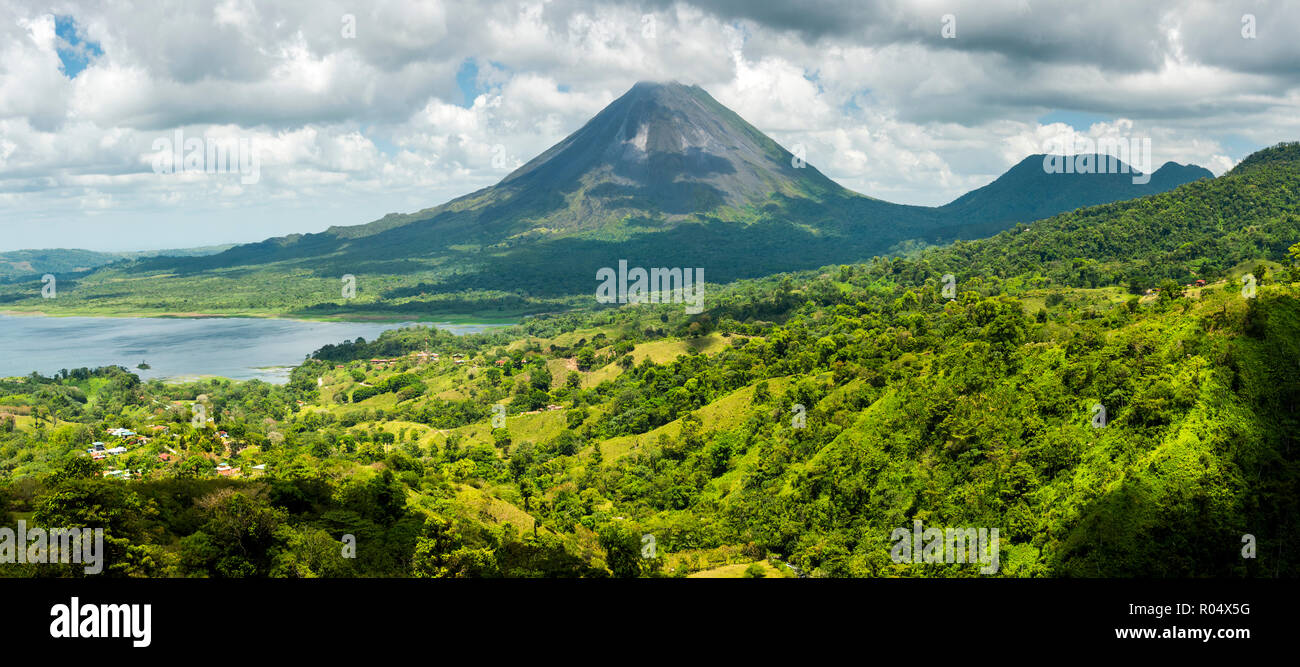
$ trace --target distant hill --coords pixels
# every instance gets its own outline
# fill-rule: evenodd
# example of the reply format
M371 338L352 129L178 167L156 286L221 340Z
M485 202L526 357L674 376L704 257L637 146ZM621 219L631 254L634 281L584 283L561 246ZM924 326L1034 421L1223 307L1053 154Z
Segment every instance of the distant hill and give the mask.
M47 273L72 273L88 271L118 261L160 256L193 257L216 254L232 248L236 244L224 244L197 248L123 252L102 252L79 249L47 249L0 252L0 282L26 278Z
M1136 173L1111 173L1083 175L1063 181L1059 177L1068 175L1047 173L1043 166L1045 155L1028 156L990 184L970 192L939 209L944 212L977 225L990 223L996 227L1007 221L1034 221L1065 211L1164 192L1191 181L1213 178L1213 173L1202 167L1168 162L1154 172L1146 184L1134 183ZM1094 163L1102 157L1093 155Z
M1211 174L1202 168L1166 165L1144 186L1133 186L1131 174L1047 174L1032 155L993 183L940 208L893 204L849 191L788 151L695 85L641 82L568 137L490 187L413 214L391 214L375 222L237 246L219 254L193 258L159 257L103 268L64 293L93 301L96 307L158 308L163 302L184 310L270 309L277 312L374 309L415 314L489 300L499 308L529 300L592 293L595 271L626 259L631 267L703 267L707 281L718 282L859 260L909 247L987 236L1014 224L1085 206L1155 193ZM338 280L349 273L360 280L358 299L340 304Z
M1243 263L1259 259L1286 260L1288 248L1300 241L1300 143L1283 143L1254 153L1225 175L1211 180L1199 180L1176 189L1135 200L1120 201L1066 212L987 238L921 253L921 259L934 266L949 266L958 279L974 275L972 267L980 267L980 272L1004 277L1036 273L1061 284L1088 287L1126 283L1135 293L1170 278L1182 285L1202 278L1215 279Z

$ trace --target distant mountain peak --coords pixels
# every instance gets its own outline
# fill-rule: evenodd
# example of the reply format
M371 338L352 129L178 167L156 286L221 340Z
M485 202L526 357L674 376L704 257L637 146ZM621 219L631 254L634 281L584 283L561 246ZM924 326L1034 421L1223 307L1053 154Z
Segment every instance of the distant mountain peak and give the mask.
M1051 173L1045 165L1052 156L1047 154L1034 154L1023 159L991 183L959 197L939 209L969 219L1027 222L1047 217L1066 210L1155 194L1201 178L1214 178L1210 171L1198 166L1166 162L1143 183L1141 171L1117 158L1101 154L1063 156L1069 160L1082 159L1093 173Z
M635 92L643 94L649 92L654 93L679 89L700 89L699 85L687 85L675 80L662 81L648 80L639 80L629 90L629 92Z
M791 164L791 154L698 87L675 82L641 81L619 97L574 133L506 177L501 184L526 189L542 188L566 192L580 190L615 207L636 200L636 205L661 204L662 213L702 212L722 205L743 206L764 199L775 192L842 189L811 167L796 169Z

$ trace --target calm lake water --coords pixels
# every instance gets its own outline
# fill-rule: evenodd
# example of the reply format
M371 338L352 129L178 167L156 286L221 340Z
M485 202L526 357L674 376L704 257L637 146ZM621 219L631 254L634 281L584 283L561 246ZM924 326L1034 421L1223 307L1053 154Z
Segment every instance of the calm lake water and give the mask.
M322 346L360 337L371 342L383 331L412 325L412 323L362 323L234 318L174 319L140 318L54 317L0 315L0 376L23 376L35 371L50 377L61 369L122 365L145 379L158 378L168 379L210 375L236 379L257 379L277 383L286 382L291 367ZM439 328L460 334L475 333L490 329L491 325L460 324L434 324ZM152 366L150 370L135 369L143 361Z

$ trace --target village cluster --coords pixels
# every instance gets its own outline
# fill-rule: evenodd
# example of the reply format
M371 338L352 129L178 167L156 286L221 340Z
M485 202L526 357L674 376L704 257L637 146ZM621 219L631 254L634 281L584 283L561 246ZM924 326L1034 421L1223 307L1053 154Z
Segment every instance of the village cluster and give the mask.
M170 427L163 425L153 425L148 428L155 434L148 437L126 428L118 427L107 430L107 435L117 439L114 445L101 441L94 441L89 448L85 450L91 459L97 461L109 461L125 455L131 451L130 447L139 447L148 445L152 438L169 433ZM116 467L112 467L100 473L105 477L115 479L130 479L144 475L144 469L133 470ZM216 464L215 471L219 476L230 478L238 478L246 474L238 467L234 467L223 461ZM167 447L168 451L157 453L157 460L164 465L177 462L180 456L173 450ZM233 441L230 436L224 429L216 432L217 437L223 445L229 446ZM252 475L260 474L265 471L265 463L249 467ZM208 419L209 424L214 420Z
M108 435L118 438L118 445L109 448L104 441L95 441L90 448L86 450L92 459L99 461L103 460L111 456L115 457L126 454L128 450L127 445L143 445L148 444L150 438L139 434L129 429L119 427L108 430ZM129 479L132 475L131 471L114 468L102 472L103 476L112 478ZM167 430L162 426L156 426L156 430Z
M148 426L151 435L140 434L128 428L117 427L107 430L107 436L114 438L114 442L94 441L84 452L93 460L107 462L111 466L100 474L107 478L122 479L139 478L145 474L146 470L113 465L118 460L141 447L149 444L152 439L169 433L170 427L163 425ZM436 363L442 360L442 354L435 352L422 351L412 353L406 357L369 359L369 365L373 368L384 368L396 366L399 362L412 361L419 363ZM209 455L216 464L214 470L217 475L228 478L237 478L260 475L265 472L265 464L253 465L244 470ZM170 465L178 462L182 459L177 452L169 447L163 447L168 451L161 451L156 456L159 464ZM226 430L216 430L215 435L220 444L228 449L234 441ZM468 361L463 353L450 354L450 360L457 365L463 365ZM504 359L497 362L498 367L508 361ZM208 417L207 424L214 424L214 420ZM561 406L548 406L549 409L559 409Z

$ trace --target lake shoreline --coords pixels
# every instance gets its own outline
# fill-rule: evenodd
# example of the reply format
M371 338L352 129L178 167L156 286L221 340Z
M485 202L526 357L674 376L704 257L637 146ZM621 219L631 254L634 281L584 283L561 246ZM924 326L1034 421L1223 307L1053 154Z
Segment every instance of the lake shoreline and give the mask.
M379 315L333 315L316 317L273 313L259 313L243 311L232 313L190 313L142 311L103 311L76 309L56 312L33 310L0 309L0 316L58 318L70 317L117 319L198 320L209 319L240 319L308 322L361 323L374 324L394 323L465 325L480 325L494 327L503 327L518 324L521 318L510 316L496 318L457 314L444 315L436 318L406 317Z
M372 342L386 331L414 327L425 327L462 335L486 332L509 325L489 323L420 322L411 320L355 322L246 317L109 317L76 315L50 316L27 311L20 313L0 312L0 376L22 377L34 372L49 376L62 369L120 366L146 380L210 376L242 381L257 379L278 384L286 382L291 371L316 350L361 338Z

